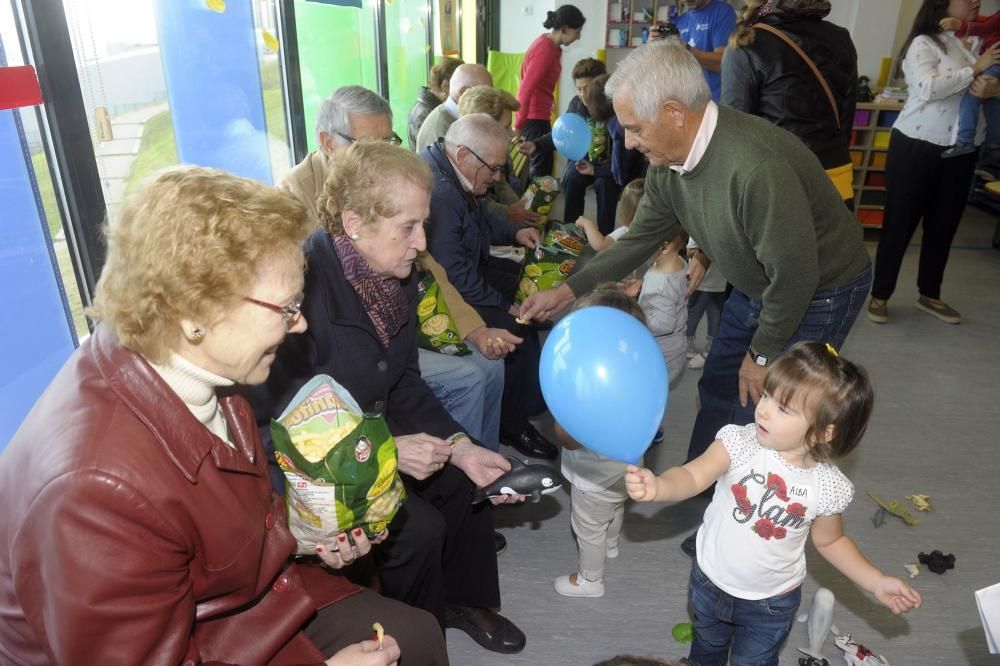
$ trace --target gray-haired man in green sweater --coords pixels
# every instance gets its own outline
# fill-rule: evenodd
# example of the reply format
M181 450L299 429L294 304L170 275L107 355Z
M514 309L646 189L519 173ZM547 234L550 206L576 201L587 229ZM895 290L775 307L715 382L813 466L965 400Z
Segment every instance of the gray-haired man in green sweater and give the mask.
M522 319L547 319L602 281L619 280L646 260L683 227L702 249L688 267L691 291L697 287L711 258L734 288L726 306L699 383L700 408L688 452L689 461L704 452L724 424L753 422L753 408L761 393L763 377L771 360L796 340L824 340L839 349L862 306L871 281L871 264L863 243L861 227L850 213L813 153L796 136L761 119L712 103L698 62L674 41L642 45L620 64L606 86L626 135L626 146L642 151L651 162L644 193L629 232L556 289L532 295L521 307Z

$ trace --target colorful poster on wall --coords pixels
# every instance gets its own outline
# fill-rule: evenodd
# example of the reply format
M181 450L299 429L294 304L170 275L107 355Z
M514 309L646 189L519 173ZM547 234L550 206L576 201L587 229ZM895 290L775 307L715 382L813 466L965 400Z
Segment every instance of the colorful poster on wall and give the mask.
M439 25L442 54L446 56L459 56L460 52L460 48L458 14L458 0L439 0Z

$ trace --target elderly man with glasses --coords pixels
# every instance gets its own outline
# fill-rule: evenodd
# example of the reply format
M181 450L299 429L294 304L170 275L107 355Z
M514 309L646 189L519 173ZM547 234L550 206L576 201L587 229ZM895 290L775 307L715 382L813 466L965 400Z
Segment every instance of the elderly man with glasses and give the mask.
M446 135L419 153L430 165L436 176L432 196L428 234L428 248L432 256L444 267L451 282L488 325L515 333L524 339L518 350L505 358L506 369L500 428L500 440L526 455L554 459L558 449L540 435L528 419L546 410L537 379L540 347L536 330L517 324L518 307L514 303L519 266L513 262L490 257L490 245L519 244L533 249L540 239L539 231L532 227L521 227L491 212L483 203L483 197L489 185L500 178L507 156L510 132L487 114L475 113L460 117L448 129Z

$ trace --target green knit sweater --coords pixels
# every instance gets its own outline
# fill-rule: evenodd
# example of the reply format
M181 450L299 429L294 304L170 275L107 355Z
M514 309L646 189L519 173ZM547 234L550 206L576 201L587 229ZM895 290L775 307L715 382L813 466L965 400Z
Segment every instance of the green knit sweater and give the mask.
M758 329L751 342L755 350L770 357L781 351L797 328L815 293L847 284L861 272L869 261L860 225L846 207L814 154L794 135L760 118L719 106L718 123L705 154L693 170L683 175L666 167L651 167L645 181L645 190L628 233L566 281L575 294L581 295L603 281L619 280L649 258L683 226L734 287L762 303Z

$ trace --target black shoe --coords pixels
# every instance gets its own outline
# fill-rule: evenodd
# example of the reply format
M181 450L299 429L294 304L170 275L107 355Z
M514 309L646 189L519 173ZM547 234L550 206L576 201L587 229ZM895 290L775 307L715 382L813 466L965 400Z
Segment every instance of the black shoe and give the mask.
M941 153L941 157L945 159L962 156L978 152L979 148L972 144L960 143L956 143L955 145L947 149Z
M680 547L684 553L693 559L696 557L696 551L697 529L695 532L683 540Z
M501 442L513 448L525 456L553 460L558 457L558 448L546 439L532 426L528 425L519 435L511 436L502 433L500 438Z
M505 537L500 533L495 531L494 535L496 554L499 555L505 551L507 547L507 541Z
M509 654L520 652L524 648L526 641L524 633L505 617L488 609L449 605L446 612L446 627L463 631L485 649L495 652Z

